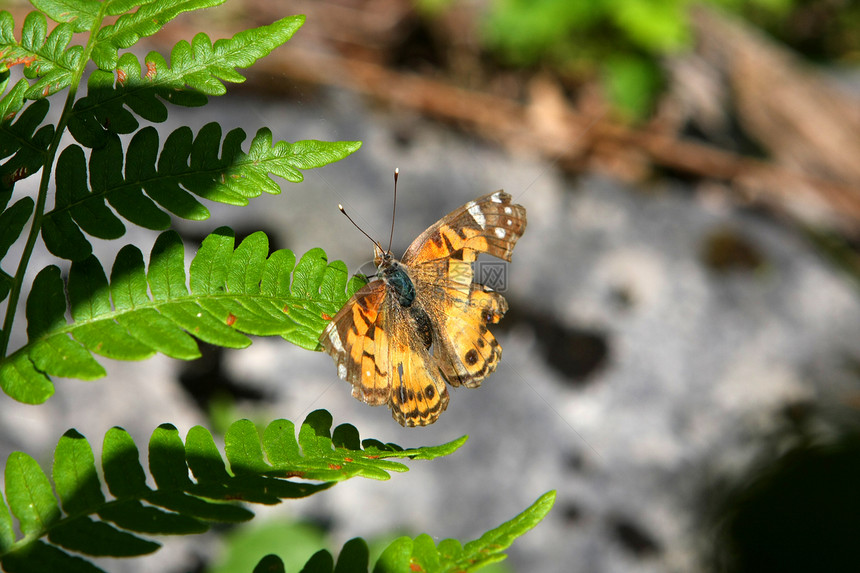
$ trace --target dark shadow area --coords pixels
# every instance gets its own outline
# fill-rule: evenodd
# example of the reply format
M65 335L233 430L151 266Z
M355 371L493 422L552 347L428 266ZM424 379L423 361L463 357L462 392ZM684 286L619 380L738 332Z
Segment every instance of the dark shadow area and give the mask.
M805 443L794 447L779 457L759 465L743 483L732 488L719 504L715 521L719 533L711 558L714 571L737 573L776 571L785 573L819 571L860 571L860 554L857 550L857 538L860 526L860 435L855 432L840 437L825 445Z
M606 333L599 330L567 326L549 314L543 314L524 307L521 301L510 303L510 309L497 328L504 331L521 325L531 329L548 364L574 385L583 386L594 381L596 375L608 362L611 352L609 337Z
M617 516L609 521L612 537L628 552L634 556L640 558L644 558L659 554L661 551L661 547L653 537L639 525L626 518Z

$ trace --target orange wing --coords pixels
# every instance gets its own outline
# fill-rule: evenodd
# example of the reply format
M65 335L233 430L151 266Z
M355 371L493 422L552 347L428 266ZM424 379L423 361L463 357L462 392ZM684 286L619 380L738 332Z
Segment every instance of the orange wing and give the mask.
M432 226L413 242L404 256L403 263L409 265L421 301L434 319L438 345L434 356L445 379L454 386L477 387L496 367L501 357L501 348L487 326L499 322L509 307L503 296L489 288L473 282L472 264L480 253L485 253L510 261L513 249L526 228L526 212L523 206L511 203L511 196L502 190L482 196L454 211Z
M522 235L526 226L526 212L523 206L511 203L511 196L500 190L483 196L460 207L438 221L413 241L401 260L404 265L415 266L425 262L454 256L466 262L473 262L479 253L486 253L510 262L515 243ZM462 249L462 256L456 256Z
M389 363L389 336L386 331L382 312L386 295L386 287L382 281L374 281L367 284L354 294L323 331L320 340L326 352L333 357L337 367L338 376L353 385L353 397L374 406L388 403L391 395L391 387Z
M386 287L383 281L374 281L359 290L347 303L324 330L320 339L324 349L335 359L339 377L351 383L354 397L373 406L388 404L396 421L405 426L427 425L433 423L447 407L449 396L443 380L432 364L432 358L419 337L405 311L387 296Z

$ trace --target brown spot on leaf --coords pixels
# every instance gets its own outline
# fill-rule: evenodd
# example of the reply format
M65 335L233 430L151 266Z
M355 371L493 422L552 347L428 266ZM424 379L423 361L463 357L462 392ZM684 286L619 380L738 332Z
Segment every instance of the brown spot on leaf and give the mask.
M229 313L225 323L229 326L233 326L235 323L237 318L234 314L230 313Z
M322 311L321 316L324 320L328 321L332 320L332 317L326 313Z
M7 69L13 66L17 65L22 64L26 67L29 67L32 62L36 60L35 56L29 56L25 57L21 57L13 60L8 61L6 64Z

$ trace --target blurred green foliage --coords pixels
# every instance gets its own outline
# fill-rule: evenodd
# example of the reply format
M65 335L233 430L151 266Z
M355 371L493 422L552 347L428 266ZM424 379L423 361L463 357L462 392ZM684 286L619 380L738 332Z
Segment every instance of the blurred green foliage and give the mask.
M480 27L480 37L484 47L504 65L519 67L548 67L575 80L599 77L607 95L623 118L635 121L648 117L664 84L659 59L689 49L693 40L689 16L694 4L706 4L738 15L810 57L819 59L860 60L860 2L833 2L825 0L493 0L487 6ZM424 14L437 14L451 7L458 0L415 0Z
M516 66L548 65L575 75L595 73L600 76L607 95L623 117L631 120L642 119L648 115L663 84L658 58L687 49L692 41L688 13L694 4L691 0L497 0L491 3L482 30L485 45L505 63ZM741 11L752 7L771 16L784 15L795 0L713 0L709 2L734 11Z
M310 558L322 547L327 546L328 539L323 531L316 526L282 519L237 528L225 537L225 545L212 566L207 569L208 573L250 572L261 558L268 554L274 554L280 557L287 571L299 571Z

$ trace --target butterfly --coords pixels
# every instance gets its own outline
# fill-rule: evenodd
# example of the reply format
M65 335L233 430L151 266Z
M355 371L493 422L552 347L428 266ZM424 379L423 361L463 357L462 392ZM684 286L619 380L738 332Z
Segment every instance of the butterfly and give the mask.
M353 397L371 405L388 405L395 420L404 426L425 426L435 422L448 405L449 396L446 384L475 388L495 370L503 351L487 325L498 323L509 307L503 296L489 287L473 282L473 263L481 252L509 261L516 243L526 228L526 210L522 205L512 204L510 195L498 190L469 202L440 219L414 240L399 261L374 241L374 261L378 277L357 291L324 329L319 340L324 349L334 359L339 377L351 383Z

